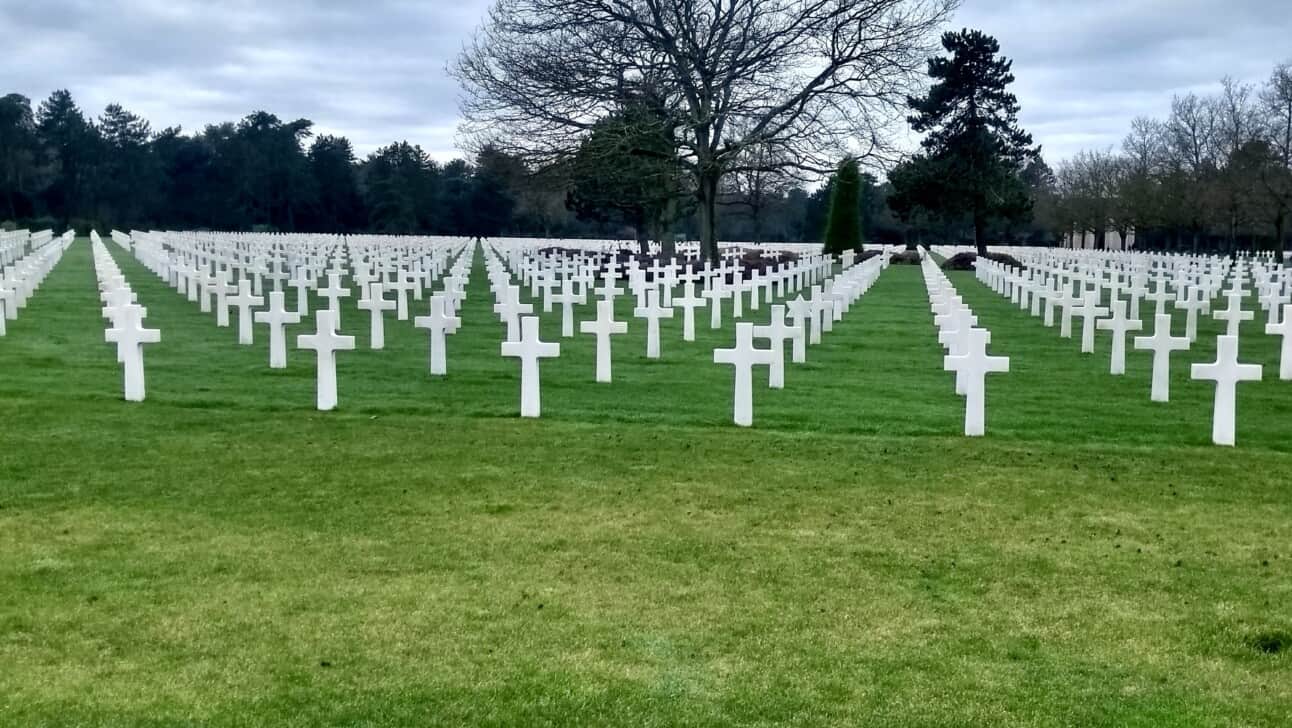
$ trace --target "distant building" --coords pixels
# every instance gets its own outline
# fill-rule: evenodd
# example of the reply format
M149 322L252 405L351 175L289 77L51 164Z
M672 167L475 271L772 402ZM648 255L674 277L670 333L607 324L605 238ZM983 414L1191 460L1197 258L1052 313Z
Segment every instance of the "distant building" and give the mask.
M1135 234L1133 230L1129 232L1124 242L1121 235L1118 231L1109 230L1104 234L1105 250L1128 250L1135 247ZM1087 231L1079 235L1068 233L1064 238L1064 247L1080 249L1095 249L1097 237L1095 233Z

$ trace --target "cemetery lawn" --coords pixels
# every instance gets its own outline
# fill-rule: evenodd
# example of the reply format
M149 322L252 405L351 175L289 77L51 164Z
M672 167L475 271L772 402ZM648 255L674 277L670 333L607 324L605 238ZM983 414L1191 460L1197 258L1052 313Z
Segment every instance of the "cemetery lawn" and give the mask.
M801 366L787 367L787 390L755 392L755 429L730 426L731 368L711 364L713 346L730 346L732 325L683 345L679 319L663 324L663 361L645 361L643 325L615 339L614 385L594 385L592 337L562 340L562 358L543 362L543 420L517 419L518 363L497 356L500 337L478 264L443 381L425 375L425 337L408 322L387 321L387 350L367 352L367 318L349 304L342 322L361 350L339 353L340 410L313 411L313 360L292 348L287 371L268 370L264 327L249 348L108 242L163 341L146 349L148 401L121 402L121 372L103 338L88 243L77 241L0 344L0 726L839 725L843 726L1286 725L1292 722L1292 384L1275 381L1275 340L1244 323L1243 360L1266 364L1266 380L1239 386L1238 449L1210 447L1210 388L1187 380L1187 362L1211 360L1217 326L1208 320L1196 350L1175 356L1170 405L1148 402L1148 356L1131 351L1125 378L1107 375L1107 332L1093 357L962 274L952 279L994 335L992 352L1012 356L1013 373L988 378L988 437L961 438L963 406L944 372L918 268L893 266ZM559 313L544 317L544 339L559 340Z

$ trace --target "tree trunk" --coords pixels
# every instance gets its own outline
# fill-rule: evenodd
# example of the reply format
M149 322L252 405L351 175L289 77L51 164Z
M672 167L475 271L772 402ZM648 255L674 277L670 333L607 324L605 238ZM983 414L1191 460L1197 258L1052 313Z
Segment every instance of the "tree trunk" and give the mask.
M1286 211L1280 210L1275 219L1275 250L1281 252L1287 249L1285 243L1287 215Z
M672 259L676 254L676 248L673 227L676 216L677 198L670 196L666 202L662 216L659 222L660 233L659 238L661 256L667 259Z
M976 249L978 255L983 256L987 255L986 242L986 216L979 211L975 210L973 217L974 236Z
M719 180L719 175L709 171L703 171L698 174L696 195L699 204L700 240L700 252L701 260L717 261L719 257L717 231L717 217L718 213L717 204Z
M645 223L640 223L634 226L639 255L644 256L648 256L650 252L649 239L649 233Z

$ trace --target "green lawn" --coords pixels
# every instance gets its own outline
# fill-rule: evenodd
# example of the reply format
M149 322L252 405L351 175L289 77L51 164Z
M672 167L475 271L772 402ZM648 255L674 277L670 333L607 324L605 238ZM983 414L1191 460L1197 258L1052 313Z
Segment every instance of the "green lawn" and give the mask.
M478 266L442 381L425 374L426 338L408 322L387 321L387 350L366 352L367 313L347 308L343 328L359 338L360 351L339 354L340 409L314 412L313 359L292 349L288 371L268 370L265 328L249 348L108 242L164 339L146 350L148 402L121 402L121 372L103 337L88 243L72 246L0 346L0 726L783 725L1287 726L1292 720L1292 383L1276 382L1276 341L1245 323L1242 360L1266 364L1266 381L1239 386L1238 449L1210 446L1211 387L1187 380L1187 362L1211 360L1217 323L1205 321L1199 346L1175 358L1171 404L1150 403L1147 354L1130 352L1127 377L1109 377L1106 331L1092 357L962 273L952 277L1014 370L988 379L988 438L960 438L964 409L942 364L918 268L893 266L801 366L789 367L785 391L756 391L754 430L731 427L731 368L710 363L714 345L730 346L731 326L715 334L699 316L700 343L681 342L681 319L663 323L663 361L646 361L642 324L615 340L614 385L593 383L593 337L562 340L562 357L543 361L543 419L518 419L518 362L497 356L501 334ZM544 317L545 339L559 340L559 313Z

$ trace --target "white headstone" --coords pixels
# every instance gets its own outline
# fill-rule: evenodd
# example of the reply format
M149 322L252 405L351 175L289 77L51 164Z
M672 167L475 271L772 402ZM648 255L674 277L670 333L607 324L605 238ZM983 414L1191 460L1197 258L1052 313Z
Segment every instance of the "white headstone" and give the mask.
M753 407L752 370L754 366L772 366L774 354L770 349L757 349L754 345L754 324L745 322L736 323L736 343L733 349L714 349L714 363L733 365L735 371L734 390L734 423L745 428L751 426L753 421Z
M600 382L612 382L612 375L611 336L627 333L627 323L614 321L614 300L604 299L597 302L597 320L580 322L580 333L594 334L596 338L596 374L595 381Z
M429 352L429 370L432 375L441 376L446 375L446 350L445 335L455 332L461 323L461 319L448 313L448 296L437 294L430 297L430 315L414 318L414 327L427 329L430 335Z
M355 337L339 335L336 331L335 319L331 310L318 310L315 315L317 329L315 334L299 335L297 339L297 348L313 350L317 353L317 408L322 411L333 410L337 404L336 351L355 349Z
M673 319L674 311L672 307L663 307L659 305L659 295L658 290L652 287L646 293L646 306L634 308L633 315L638 318L643 318L647 320L647 359L660 359L660 335L659 320L665 318Z
M521 319L521 332L519 340L501 343L501 355L509 357L518 357L521 361L521 417L535 418L540 416L541 408L539 365L539 359L558 357L560 353L560 343L542 342L539 337L539 318L535 316L526 316Z
M1155 331L1152 337L1135 337L1133 343L1136 350L1152 350L1153 356L1151 400L1155 402L1169 402L1169 368L1171 352L1189 350L1190 342L1187 337L1173 337L1171 333L1172 317L1168 314L1157 314L1155 318Z
M237 295L228 299L228 303L238 309L239 335L239 345L253 345L253 324L252 307L257 307L263 305L264 301L263 297L252 295L252 282L246 279L239 280Z
M105 331L105 341L117 344L117 358L124 366L124 398L128 401L143 401L145 397L145 381L143 357L143 345L160 342L160 331L155 329L145 329L140 318L141 310L138 306L130 305L119 315L116 326Z
M1281 337L1279 379L1285 381L1292 380L1292 304L1283 304L1280 322L1267 324L1265 330L1267 334Z
M388 300L384 298L385 286L379 282L369 283L367 290L368 296L359 300L357 307L361 310L366 310L370 312L370 348L374 350L384 349L384 312L397 309L398 304L396 300Z
M1126 317L1127 301L1115 298L1112 302L1112 317L1097 322L1097 328L1110 331L1112 336L1110 374L1115 375L1121 375L1125 373L1126 346L1126 336L1128 332L1142 330L1142 322L1138 320L1131 320Z
M1081 353L1093 353L1095 349L1095 325L1098 318L1108 314L1108 309L1100 305L1101 294L1097 291L1089 291L1085 295L1081 305L1074 311L1083 319Z
M254 314L254 321L269 325L270 332L270 368L279 369L286 368L287 364L285 329L285 324L298 324L301 320L301 316L297 313L287 311L285 307L285 294L280 291L274 291L269 294L269 309L265 311L259 311Z
M754 326L753 335L757 338L765 338L769 340L772 354L769 375L769 388L784 389L784 342L788 339L797 341L805 338L802 328L796 325L787 325L785 319L786 310L784 305L772 305L771 310L771 322L765 326Z
M956 372L958 377L963 381L966 399L965 428L965 436L981 436L985 434L985 376L989 373L1003 373L1009 371L1009 357L987 356L988 331L981 329L970 329L966 351L959 355L948 355L944 357L944 369Z
M1210 380L1216 382L1213 418L1213 442L1218 445L1231 446L1235 445L1236 386L1239 381L1259 381L1262 377L1262 365L1238 363L1238 336L1224 335L1217 339L1217 361L1205 364L1194 363L1191 368L1191 377L1196 380Z

